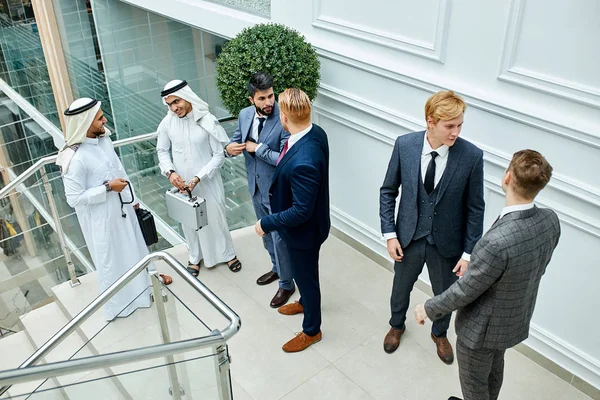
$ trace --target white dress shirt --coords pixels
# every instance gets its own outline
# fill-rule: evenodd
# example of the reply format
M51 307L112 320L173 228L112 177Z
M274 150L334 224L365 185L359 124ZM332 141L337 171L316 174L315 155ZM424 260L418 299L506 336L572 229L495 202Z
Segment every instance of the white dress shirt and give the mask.
M421 176L424 184L427 169L432 159L431 152L435 151L439 154L435 159L436 166L435 171L434 188L438 185L445 170L447 164L449 149L448 145L443 145L436 149L432 149L427 139L427 132L424 136L424 141L423 148L421 156Z
M255 110L255 112L250 136L257 144L256 152L258 149L262 144L263 143L258 143L259 136L258 131L259 124L260 122L259 118L265 118L265 120L263 123L263 131L268 118L268 116L259 115Z
M513 212L527 210L533 208L534 206L533 202L531 203L521 204L510 206L504 207L501 212L499 219L503 218L506 214Z
M295 134L291 134L288 140L288 151L290 150L292 146L296 143L303 137L313 128L312 122L307 128L302 131Z
M443 145L434 150L429 143L427 139L427 131L424 136L423 148L421 155L421 177L424 184L427 169L432 159L431 151L435 151L439 154L435 159L436 164L434 180L434 189L439 183L445 170L447 164L449 151L449 146ZM390 232L383 235L385 240L388 240L397 237L396 232ZM470 261L470 254L465 252L461 257L467 261Z

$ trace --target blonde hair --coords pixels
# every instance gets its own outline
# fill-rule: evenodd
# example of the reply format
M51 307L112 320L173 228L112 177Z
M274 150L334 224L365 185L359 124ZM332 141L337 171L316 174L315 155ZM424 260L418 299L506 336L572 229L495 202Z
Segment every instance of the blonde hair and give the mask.
M453 91L440 91L431 96L427 101L425 107L425 113L426 121L431 117L435 125L440 120L450 120L457 117L466 110L466 105L462 98L454 93Z
M513 156L508 168L512 175L512 186L516 194L525 199L534 199L537 195L547 184L551 178L553 169L546 159L537 151L527 149L516 152Z
M310 121L311 111L311 103L310 99L306 93L299 89L293 88L288 88L279 95L278 100L280 110L294 123L302 123Z

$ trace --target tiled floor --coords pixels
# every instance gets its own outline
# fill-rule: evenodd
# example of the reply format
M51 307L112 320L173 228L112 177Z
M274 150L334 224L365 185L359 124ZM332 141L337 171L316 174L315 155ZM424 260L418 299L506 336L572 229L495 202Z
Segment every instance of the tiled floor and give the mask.
M268 306L277 287L275 283L263 288L255 284L256 277L269 270L268 256L252 227L232 232L237 254L243 264L242 272L234 274L223 265L211 269L201 268L200 280L241 316L241 330L229 342L234 395L235 400L274 400L443 399L460 394L457 365L445 366L437 357L434 345L429 337L429 324L423 328L409 318L400 348L391 356L382 350L382 340L388 328L388 305L392 279L391 273L331 235L321 251L321 282L323 298L323 340L303 352L286 355L280 347L300 329L302 316L282 316ZM61 385L70 382L77 383L64 389L69 398L105 399L109 390L113 399L125 398L115 384L119 384L135 399L170 399L168 375L162 358L113 367L111 371L95 371L58 378ZM151 309L140 309L130 316L110 323L96 335L106 324L100 311L81 325L81 332L91 340L93 348L85 348L75 358L154 345L162 342L154 303ZM164 263L157 263L157 269L174 277L166 307L171 340L183 340L207 335L210 330L225 327L228 321ZM500 398L514 400L590 400L586 396L518 352L509 349L506 358L505 382ZM39 346L67 320L60 309L73 316L97 296L98 290L95 274L81 277L82 284L74 289L65 284L53 289L57 302L34 311L24 319L28 334ZM188 399L217 399L217 391L213 357L208 348L175 356L179 378ZM80 338L68 338L46 357L50 361L67 359L80 345ZM184 245L168 250L183 264L187 258L187 251ZM412 294L413 305L428 297L416 288ZM118 373L118 380L94 379ZM195 316L208 325L208 330ZM450 332L451 342L457 338ZM54 387L50 381L44 387Z
M230 342L231 364L235 398L260 400L321 399L447 399L449 395L460 395L457 365L445 366L437 357L434 344L429 337L430 324L423 328L409 318L400 348L389 356L382 349L383 338L388 328L388 308L392 274L332 235L321 250L321 280L323 300L323 340L302 353L285 354L280 346L301 329L302 316L282 316L268 306L277 287L275 283L262 288L255 284L256 278L270 268L267 254L252 227L233 232L237 253L244 266L240 273L233 274L224 266L211 269L202 268L199 278L241 316L242 329ZM589 398L516 351L509 350L506 357L506 376L500 398L515 400L584 400ZM170 288L212 328L224 326L224 320L216 317L203 300L176 280ZM204 335L203 330L180 319L181 328L191 336ZM171 251L181 262L186 261L186 247L180 246ZM412 294L413 305L428 297L416 288ZM456 337L452 331L449 337L453 343Z

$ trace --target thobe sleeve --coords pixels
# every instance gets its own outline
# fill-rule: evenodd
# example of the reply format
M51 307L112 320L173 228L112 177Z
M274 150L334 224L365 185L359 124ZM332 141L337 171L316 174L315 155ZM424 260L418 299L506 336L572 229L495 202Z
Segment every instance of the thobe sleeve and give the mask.
M212 178L215 174L219 172L220 167L223 165L225 158L223 150L223 145L216 138L209 134L209 143L212 153L212 157L208 163L206 163L196 175L200 180L207 178Z
M170 155L171 142L168 135L164 124L160 124L157 131L158 131L157 143L156 147L159 161L159 168L165 177L170 170L175 170L175 168Z
M86 206L90 204L94 204L106 201L107 193L104 185L85 189L86 175L86 168L80 160L73 160L67 172L63 177L64 184L67 203L74 208L78 206Z

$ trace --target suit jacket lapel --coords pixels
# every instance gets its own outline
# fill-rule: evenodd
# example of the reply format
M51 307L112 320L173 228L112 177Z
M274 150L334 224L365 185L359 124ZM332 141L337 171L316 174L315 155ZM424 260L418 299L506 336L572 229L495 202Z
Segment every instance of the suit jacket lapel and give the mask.
M415 135L415 141L413 144L413 150L408 152L409 162L406 164L410 169L405 176L411 180L407 182L402 182L402 184L412 188L412 193L417 194L419 189L418 187L421 176L421 157L423 149L423 144L425 132L424 130L421 135Z
M250 131L252 127L254 112L253 110L250 110L245 117L244 121L245 121L241 128L242 130L242 143L245 143L250 135Z
M276 125L279 120L279 110L278 105L276 102L274 105L272 114L269 116L265 122L265 124L259 138L259 143L265 142L268 136Z
M292 148L288 150L277 166L273 180L273 183L277 177L279 172L283 167L298 151L312 136L312 130L299 140L299 141L294 144Z
M462 147L454 146L450 147L447 164L439 184L438 193L436 200L436 205L442 197L459 165L460 160L462 156Z

